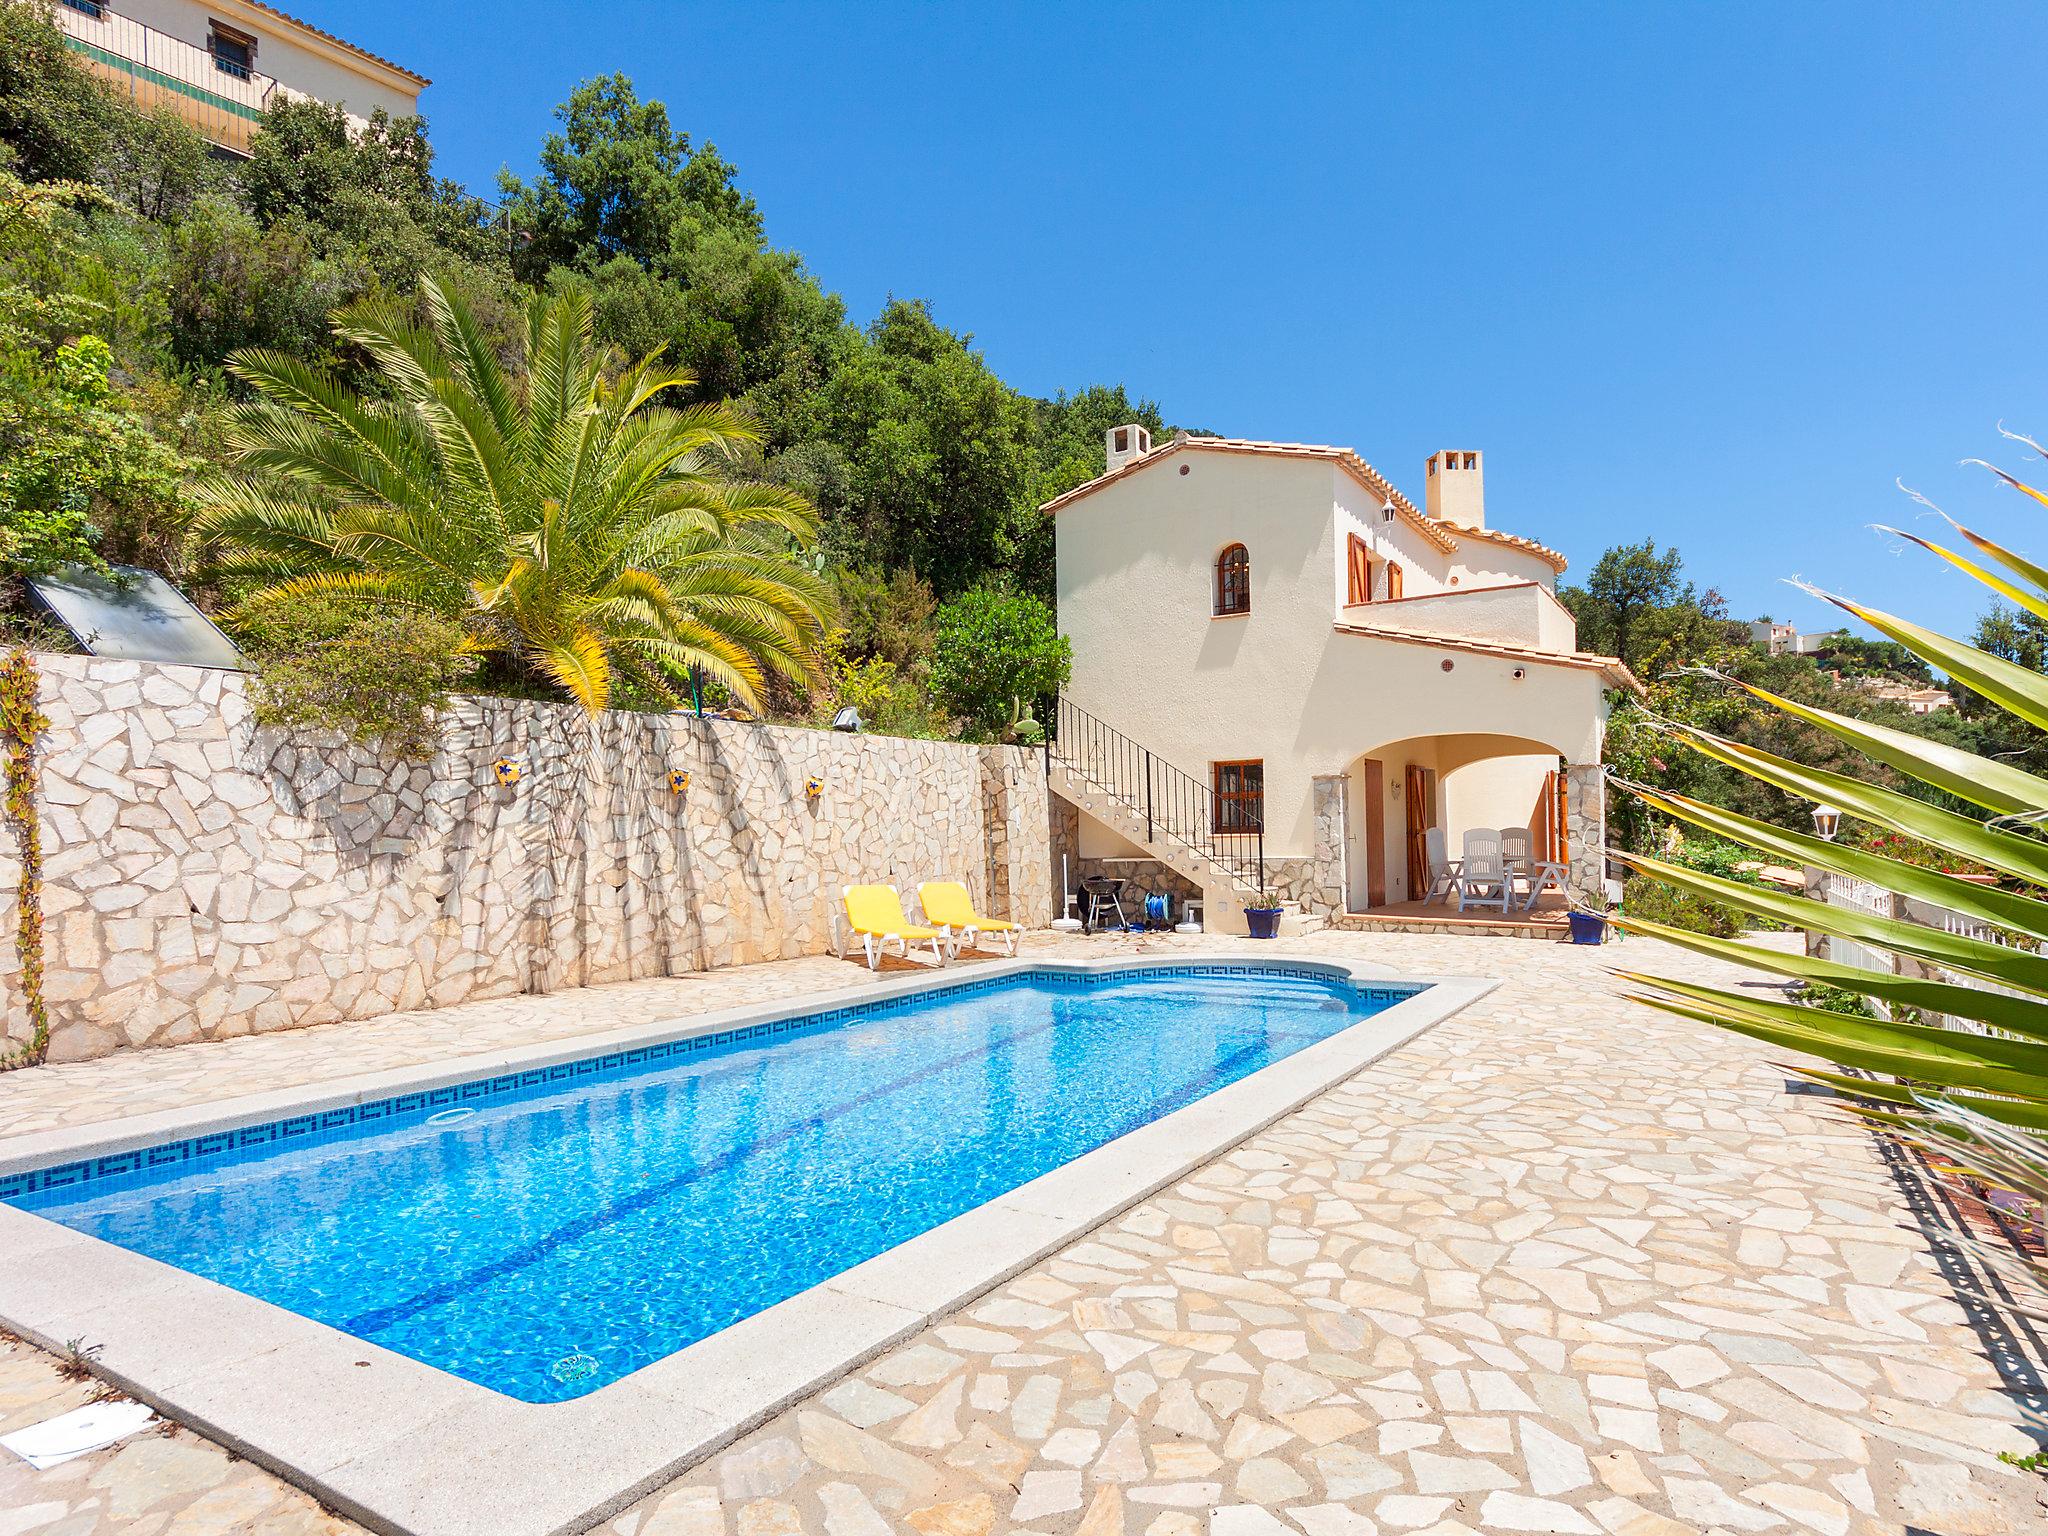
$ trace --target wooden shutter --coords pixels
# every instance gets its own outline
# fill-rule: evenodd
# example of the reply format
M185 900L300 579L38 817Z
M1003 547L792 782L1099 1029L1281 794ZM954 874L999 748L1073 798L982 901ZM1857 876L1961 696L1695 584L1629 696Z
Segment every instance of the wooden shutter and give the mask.
M1388 561L1386 568L1387 599L1395 600L1403 597L1403 576L1402 569L1396 562Z
M1372 573L1369 546L1355 534L1349 537L1348 560L1347 604L1354 605L1369 603L1372 596Z
M1433 823L1436 774L1434 769L1411 763L1406 769L1404 795L1408 900L1418 900L1428 892L1426 830Z

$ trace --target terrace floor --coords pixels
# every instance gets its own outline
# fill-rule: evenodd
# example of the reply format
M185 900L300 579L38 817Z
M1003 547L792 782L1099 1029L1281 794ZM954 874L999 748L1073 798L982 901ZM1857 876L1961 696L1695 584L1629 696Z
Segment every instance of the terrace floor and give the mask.
M2009 1315L1965 1310L1911 1223L1928 1195L1821 1099L1792 1093L1767 1049L1648 1011L1619 998L1604 962L1701 977L1723 968L1644 940L1606 951L1439 934L1323 932L1266 948L1379 962L1403 974L1498 974L1505 983L1486 999L701 1465L601 1528L629 1536L988 1536L1391 1536L1395 1533L1558 1532L1594 1536L1892 1531L1988 1536L2048 1526L2047 1479L2000 1464L1995 1453L2032 1448L2015 1426L2021 1396L2042 1404L2043 1335ZM0 1077L0 1137L845 985L848 964L810 959L147 1053ZM187 1431L138 1438L43 1474L0 1460L0 1536L160 1536L351 1531L296 1490ZM0 1433L77 1405L91 1392L25 1345L0 1344ZM1242 943L1204 937L1032 936L1026 953L1198 950Z

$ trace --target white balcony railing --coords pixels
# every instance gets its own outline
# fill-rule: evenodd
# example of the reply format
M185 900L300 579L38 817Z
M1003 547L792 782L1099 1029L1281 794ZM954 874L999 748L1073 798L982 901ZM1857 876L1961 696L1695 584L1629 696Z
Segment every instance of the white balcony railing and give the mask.
M146 111L167 104L211 142L243 153L279 84L272 77L215 54L206 48L114 12L92 0L64 0L52 8L52 16L71 44L107 79Z

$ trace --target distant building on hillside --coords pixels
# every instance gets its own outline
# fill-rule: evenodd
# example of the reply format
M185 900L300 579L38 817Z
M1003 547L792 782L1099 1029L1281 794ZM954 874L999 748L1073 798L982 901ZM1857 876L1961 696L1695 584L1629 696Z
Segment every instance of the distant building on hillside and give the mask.
M1787 654L1802 655L1819 653L1844 632L1839 629L1821 633L1801 634L1793 624L1762 620L1748 625L1752 643L1774 656Z
M1860 679L1858 685L1874 698L1899 703L1917 716L1955 708L1953 696L1946 690L1930 687L1917 687L1888 679L1871 677Z
M419 93L430 83L425 77L255 0L53 0L50 15L91 68L145 111L168 105L220 152L244 157L267 108L278 99L314 99L340 105L359 127L378 108L395 117L416 113Z

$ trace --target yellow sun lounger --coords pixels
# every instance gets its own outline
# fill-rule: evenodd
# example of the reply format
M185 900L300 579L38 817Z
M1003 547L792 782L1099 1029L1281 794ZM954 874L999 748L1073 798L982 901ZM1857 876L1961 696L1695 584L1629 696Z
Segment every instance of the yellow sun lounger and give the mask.
M895 939L907 960L911 942L931 942L936 963L943 965L946 958L941 946L947 937L941 930L911 923L904 914L896 889L889 885L848 885L842 891L848 928L861 939L870 970L876 969L889 941Z
M938 881L919 885L919 896L927 921L940 927L955 943L970 939L979 947L980 937L985 934L1001 936L1006 954L1016 954L1020 925L1004 920L982 916L975 911L968 891L962 882Z

